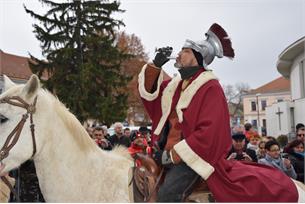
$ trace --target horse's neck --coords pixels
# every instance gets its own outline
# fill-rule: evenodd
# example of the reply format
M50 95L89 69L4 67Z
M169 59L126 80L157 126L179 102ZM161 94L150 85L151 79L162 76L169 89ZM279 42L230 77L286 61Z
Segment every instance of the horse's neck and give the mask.
M60 199L58 201L64 202L64 198L59 198L64 190L68 194L75 196L75 202L79 202L77 195L81 193L81 191L87 186L80 186L77 181L85 180L89 183L94 181L94 179L98 176L98 172L103 172L103 168L102 161L105 154L100 151L93 151L89 153L83 153L73 139L73 137L60 122L55 122L55 128L48 130L39 130L47 135L47 141L41 150L34 159L41 188L47 201L56 201L55 199ZM74 198L69 198L71 202Z
M41 190L47 202L128 202L128 170L132 163L128 159L113 152L104 152L99 149L87 135L71 135L71 126L82 126L74 121L73 125L66 125L73 123L73 118L62 118L61 112L56 112L52 102L47 100L43 101L45 97L40 96L37 105L37 110L40 114L35 115L34 120L39 121L35 127L36 131L38 151L34 158L34 160ZM74 137L85 137L81 142ZM88 146L81 146L87 140L89 142ZM71 123L64 124L63 121L70 121ZM81 133L84 130L78 129Z

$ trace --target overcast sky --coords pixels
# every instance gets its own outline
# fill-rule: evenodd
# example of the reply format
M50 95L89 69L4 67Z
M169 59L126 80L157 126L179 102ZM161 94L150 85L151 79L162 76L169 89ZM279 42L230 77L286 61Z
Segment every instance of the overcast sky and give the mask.
M279 54L288 46L305 35L305 0L182 0L121 0L121 6L126 12L115 17L123 20L127 26L120 28L130 34L134 33L141 39L147 53L153 59L155 47L172 46L177 54L184 43L185 39L198 40L204 39L204 34L215 21L227 31L231 38L236 57L233 61L226 59L215 59L209 68L213 69L222 84L248 83L251 88L256 88L275 79L280 76L276 68L276 64ZM42 14L48 7L44 6L37 0L0 0L0 49L5 52L22 56L28 56L28 52L37 57L41 57L41 51L39 45L39 41L34 37L32 25L34 21L23 9L23 2L28 8ZM176 72L171 61L164 68L170 75Z

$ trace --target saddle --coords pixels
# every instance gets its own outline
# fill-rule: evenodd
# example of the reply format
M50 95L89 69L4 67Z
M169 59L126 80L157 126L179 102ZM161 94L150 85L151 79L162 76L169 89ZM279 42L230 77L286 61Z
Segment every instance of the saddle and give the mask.
M156 163L150 156L139 153L135 155L135 159L139 160L141 162L141 166L133 167L133 177L132 181L133 187L133 194L134 202L156 202L157 198L157 194L159 187L162 183L165 175L164 170L159 167ZM191 195L184 201L189 202L213 202L214 200L209 190L206 182L201 178L195 185Z

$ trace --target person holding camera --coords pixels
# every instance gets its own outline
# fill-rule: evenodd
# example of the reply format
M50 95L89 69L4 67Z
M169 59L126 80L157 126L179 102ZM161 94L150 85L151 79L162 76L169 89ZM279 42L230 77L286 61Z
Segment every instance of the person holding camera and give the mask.
M246 147L246 137L243 133L232 134L232 147L228 155L227 159L230 160L248 161L253 162L257 162L257 158L256 153L254 150L247 148Z
M105 137L103 129L101 126L96 126L93 131L93 134L94 140L99 147L104 150L112 150L112 146L111 144Z
M304 174L304 145L303 141L296 139L292 141L287 145L287 151L288 157L292 164L296 172L297 176L297 180L302 182L305 183Z
M258 160L258 163L263 164L274 167L286 174L288 176L294 179L298 178L297 177L297 175L293 166L288 158L284 158L280 153L280 146L278 142L276 141L269 141L265 144L266 154L265 158Z

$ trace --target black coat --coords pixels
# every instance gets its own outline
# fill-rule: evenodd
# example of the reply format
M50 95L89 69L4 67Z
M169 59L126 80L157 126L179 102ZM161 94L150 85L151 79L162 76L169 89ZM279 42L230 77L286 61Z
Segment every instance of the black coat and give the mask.
M123 135L120 138L115 134L113 135L110 137L109 136L109 141L113 147L116 145L124 145L125 147L129 147L131 143L130 139L127 137Z
M289 153L289 159L295 170L297 175L297 179L295 179L304 183L304 157L303 157L300 155L293 152L294 153Z

